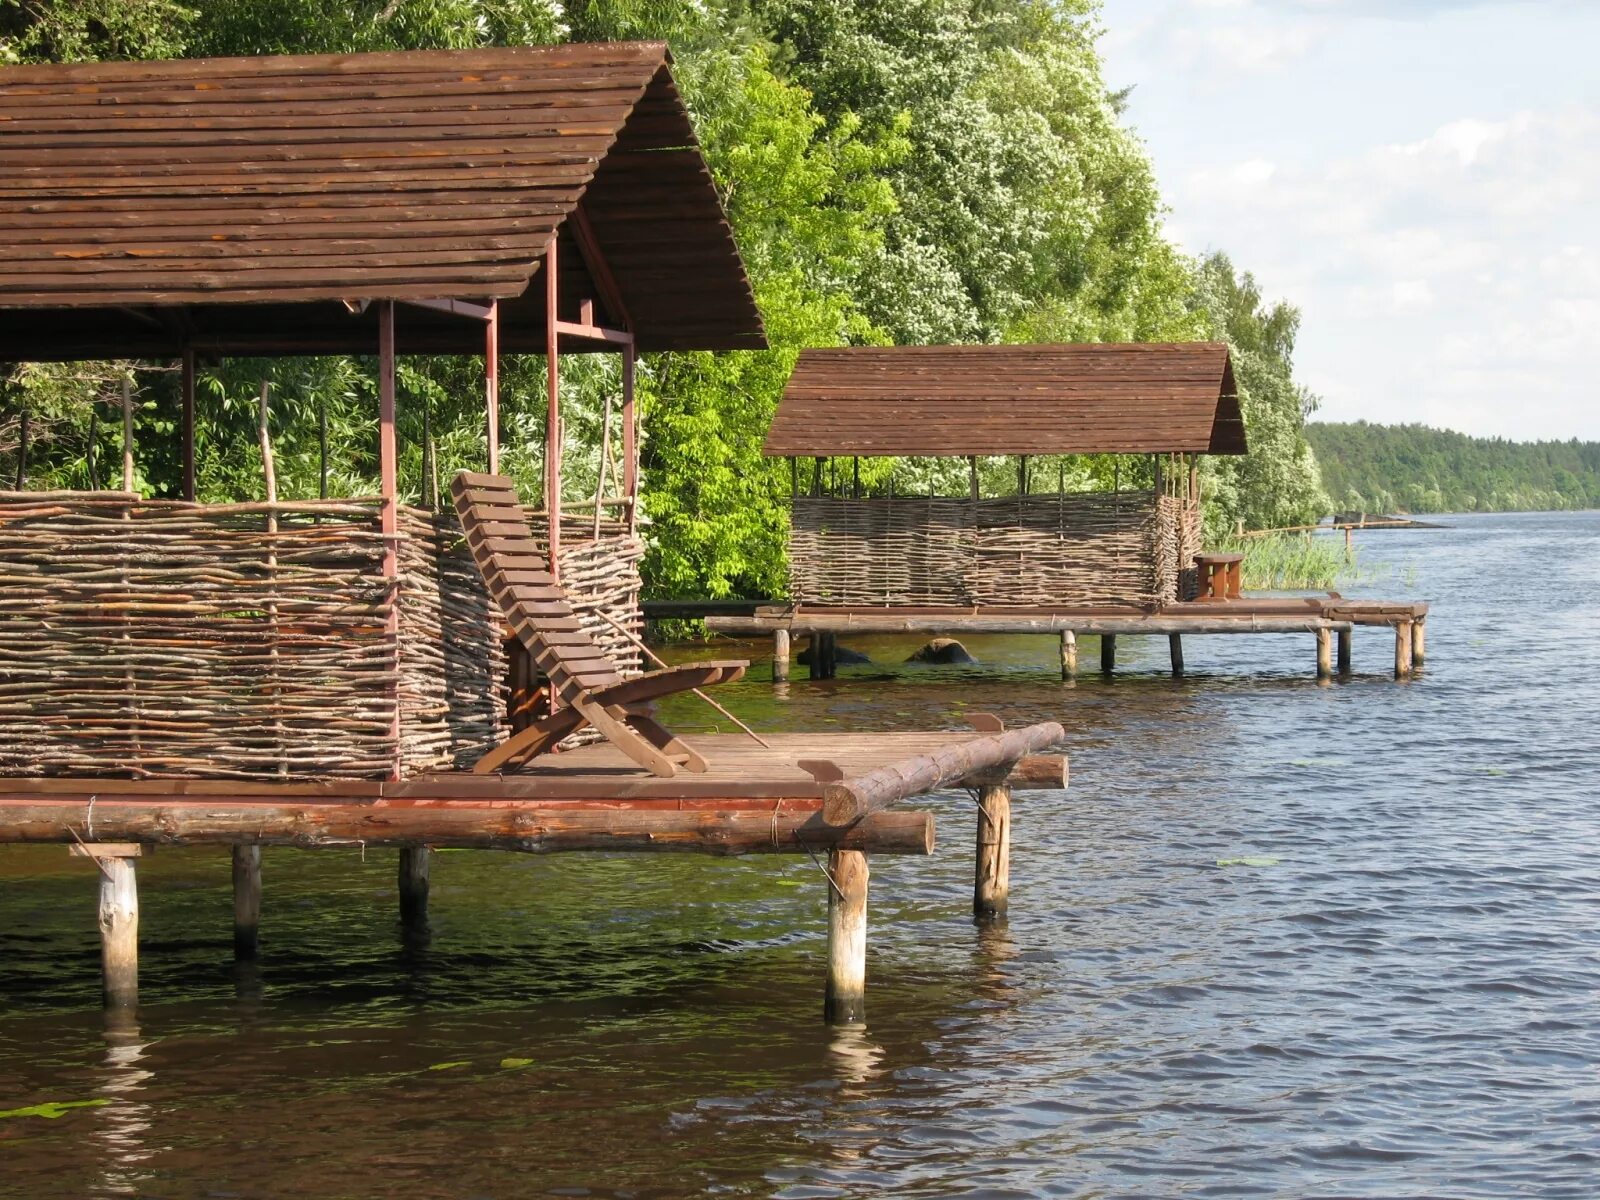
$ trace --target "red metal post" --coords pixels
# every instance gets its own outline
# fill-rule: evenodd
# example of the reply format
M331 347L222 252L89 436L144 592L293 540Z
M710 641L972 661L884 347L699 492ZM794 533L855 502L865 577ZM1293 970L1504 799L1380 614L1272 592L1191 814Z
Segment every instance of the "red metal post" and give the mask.
M379 353L378 360L379 386L379 446L380 488L383 501L381 527L385 539L382 572L384 579L396 580L398 576L398 496L396 418L394 302L385 300L378 304ZM399 778L400 756L399 746L400 720L397 670L391 733L395 743L394 758L391 767L391 777ZM397 589L391 597L386 627L398 664L399 594Z
M557 238L551 237L543 266L546 278L547 421L545 464L545 497L549 532L548 550L551 573L559 580L559 566L561 503L561 450L562 436L559 403L559 352L557 322L558 276Z
M181 373L181 434L182 492L184 500L195 501L197 494L195 426L196 422L196 357L192 346L185 345L182 350Z
M498 385L499 341L498 300L491 300L486 324L485 360L486 378L486 409L488 474L499 474Z
M624 463L624 496L627 507L626 517L630 533L637 533L638 511L639 469L636 420L635 383L636 353L633 343L628 343L622 349L622 428Z

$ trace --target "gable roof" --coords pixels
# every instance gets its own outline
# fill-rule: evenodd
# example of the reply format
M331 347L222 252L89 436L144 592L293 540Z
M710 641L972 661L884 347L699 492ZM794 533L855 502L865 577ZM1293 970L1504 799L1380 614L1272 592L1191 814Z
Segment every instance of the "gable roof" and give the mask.
M551 239L582 207L644 349L761 347L765 342L749 282L671 71L665 43L593 43L548 47L39 66L0 68L0 309L22 310L0 322L0 358L27 357L32 333L98 354L123 331L133 352L151 324L102 314L126 306L167 318L171 310L197 308L190 331L225 353L231 327L260 329L260 322L219 311L228 306L399 299L513 299L527 292ZM52 320L27 322L29 311L50 310Z
M1218 343L998 345L855 347L802 351L762 448L770 456L956 456L1018 454L1195 452L1245 454L1245 434L1227 345Z

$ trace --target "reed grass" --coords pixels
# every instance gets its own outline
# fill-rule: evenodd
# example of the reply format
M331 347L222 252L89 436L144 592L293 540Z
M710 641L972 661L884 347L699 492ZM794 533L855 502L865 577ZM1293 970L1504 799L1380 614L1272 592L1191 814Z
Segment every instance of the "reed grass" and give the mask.
M1342 540L1303 533L1276 533L1253 537L1225 539L1217 548L1218 552L1243 553L1242 586L1246 591L1307 590L1330 588L1339 580L1352 578L1360 574L1356 556L1347 559Z

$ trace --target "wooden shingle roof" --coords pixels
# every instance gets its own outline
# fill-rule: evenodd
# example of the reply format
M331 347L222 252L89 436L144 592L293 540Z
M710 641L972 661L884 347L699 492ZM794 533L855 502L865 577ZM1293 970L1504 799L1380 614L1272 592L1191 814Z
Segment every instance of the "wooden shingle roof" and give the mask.
M158 322L218 351L298 352L294 322L275 307L266 310L286 332L282 348L261 341L262 319L219 311L230 306L274 306L382 299L515 299L527 292L550 240L581 205L636 328L641 350L753 348L766 344L748 280L661 43L600 43L544 47L0 68L0 310L0 361L35 349L100 353L162 338ZM330 316L319 312L302 321L308 338L327 338Z
M800 355L763 446L771 456L955 456L1017 454L1202 452L1220 454L1245 454L1245 434L1227 345L1217 343L1004 345L861 347L806 350Z

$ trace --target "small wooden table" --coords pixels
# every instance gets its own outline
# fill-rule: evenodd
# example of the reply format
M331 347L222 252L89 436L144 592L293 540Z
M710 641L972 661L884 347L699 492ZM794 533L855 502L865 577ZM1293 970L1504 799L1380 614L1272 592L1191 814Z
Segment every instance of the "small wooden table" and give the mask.
M1199 591L1196 602L1222 602L1241 598L1241 573L1242 553L1196 555L1194 560L1199 574Z

